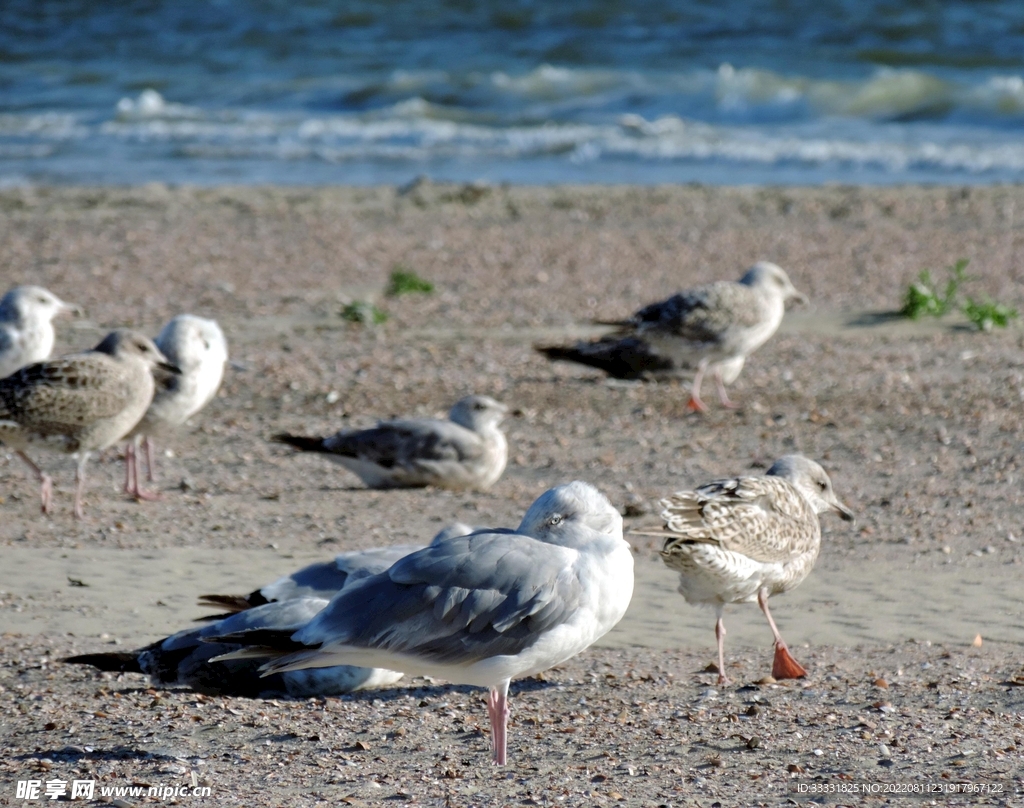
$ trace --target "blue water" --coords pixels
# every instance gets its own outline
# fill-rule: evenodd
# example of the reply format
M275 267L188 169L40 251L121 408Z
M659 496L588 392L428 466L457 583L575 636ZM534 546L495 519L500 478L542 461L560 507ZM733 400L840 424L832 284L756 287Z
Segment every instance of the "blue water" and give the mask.
M1024 180L1024 1L956 2L866 0L670 2L666 0L563 0L559 2L440 0L359 2L223 0L137 0L133 2L6 0L0 5L0 185L64 183L401 183L420 173L439 179L524 182L893 183L897 182L986 183Z

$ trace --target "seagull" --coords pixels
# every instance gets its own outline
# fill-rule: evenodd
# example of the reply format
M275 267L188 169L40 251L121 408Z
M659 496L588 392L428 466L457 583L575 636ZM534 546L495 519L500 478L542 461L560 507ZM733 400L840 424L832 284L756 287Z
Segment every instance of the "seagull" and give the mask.
M422 549L423 545L394 545L385 547L343 552L330 561L314 563L243 596L214 594L200 596L201 605L222 609L227 613L209 616L202 620L220 619L230 614L270 603L301 597L331 598L345 586L364 577L382 572L407 555ZM443 542L448 539L466 535L482 529L456 522L437 533L431 543Z
M24 366L48 359L53 348L55 336L52 320L58 315L65 312L81 314L80 307L65 302L44 288L36 286L18 286L7 292L0 301L0 378L5 378Z
M242 646L203 642L204 638L259 629L295 631L314 617L339 591L366 577L382 572L402 557L423 548L419 545L398 545L342 552L331 561L309 565L245 596L203 595L199 604L226 609L227 613L198 618L208 626L186 629L135 651L86 654L64 658L62 662L90 665L104 671L148 673L154 685L182 685L211 694L256 697L281 692L293 697L330 696L392 684L404 674L386 670L345 665L289 672L264 678L259 675L260 660L213 662L211 658L230 653ZM470 534L475 528L456 522L439 532L432 541Z
M330 437L303 437L284 433L273 436L273 440L294 446L304 451L319 452L356 474L371 488L423 487L431 485L443 488L487 490L500 478L506 466L508 453L507 441L499 426L507 411L506 406L485 395L471 395L460 400L450 409L449 420L411 419L380 422L376 428L359 431L342 431Z
M154 686L186 686L206 694L251 697L265 697L280 693L297 698L339 695L361 689L376 688L396 682L404 675L396 671L342 665L312 670L292 671L269 677L261 677L259 659L212 661L216 657L238 650L238 645L203 642L206 637L255 630L294 631L307 623L328 605L329 598L300 597L265 604L229 616L201 627L186 629L135 651L76 655L62 659L64 663L90 665L102 671L143 673L149 675Z
M41 484L42 512L49 513L52 495L52 480L24 453L30 444L40 444L78 457L74 511L76 518L83 518L82 498L87 460L91 452L104 449L123 438L140 420L151 402L154 390L154 372L178 373L149 338L132 331L120 329L110 333L93 350L27 366L0 381L0 442L14 450L33 470Z
M724 606L732 603L757 602L766 617L776 642L772 676L777 679L804 677L807 671L792 657L768 609L768 597L795 588L812 570L820 548L821 534L818 515L830 510L853 522L853 513L835 496L829 476L819 464L800 455L787 455L777 460L763 477L742 477L711 482L693 491L678 492L660 501L668 533L661 555L666 565L680 574L679 590L689 604L711 604L717 613L718 684L728 684L724 664Z
M314 617L339 591L361 579L388 569L394 562L422 546L404 545L343 552L331 562L313 564L252 592L248 597L213 595L200 596L200 605L227 608L229 613L200 618L207 626L186 629L136 651L87 654L62 659L66 663L90 665L104 671L144 673L150 675L154 685L183 685L208 693L252 697L281 692L294 697L329 696L396 683L403 675L398 672L342 665L308 671L293 671L266 678L259 676L259 661L213 662L212 658L237 650L241 646L203 642L204 638L257 629L296 631ZM437 534L436 539L472 532L472 528L456 523Z
M160 496L139 486L137 457L140 444L145 447L148 480L154 481L153 438L167 435L205 407L215 396L220 386L228 358L227 342L222 331L216 321L188 314L173 317L161 330L154 343L169 361L181 370L180 374L167 376L158 384L152 401L143 418L129 435L125 453L126 467L125 491L139 500L155 500Z
M340 664L380 667L489 688L492 762L503 766L507 760L508 689L511 679L536 674L577 655L610 630L625 615L633 590L633 561L629 544L622 537L622 516L596 488L579 480L549 490L532 504L516 531L483 531L439 541L404 558L382 573L366 578L339 593L324 610L297 632L258 631L221 636L217 641L257 646L235 654L277 657L263 666L265 674Z
M747 357L767 341L779 328L788 301L807 302L807 298L794 287L785 271L773 263L761 261L748 270L738 282L721 281L695 287L642 308L626 321L606 324L619 326L618 332L596 341L569 346L546 346L537 349L551 359L572 361L599 368L618 378L635 379L650 375L675 375L686 369L695 369L688 408L702 412L708 409L700 397L701 383L706 372L712 372L721 404L729 409L738 406L727 396L726 387L738 377Z

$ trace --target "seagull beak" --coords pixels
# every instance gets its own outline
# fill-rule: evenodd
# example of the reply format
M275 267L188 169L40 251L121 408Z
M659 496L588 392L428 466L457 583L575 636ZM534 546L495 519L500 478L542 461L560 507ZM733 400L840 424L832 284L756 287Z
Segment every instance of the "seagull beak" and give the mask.
M85 311L81 306L61 301L60 306L60 310L68 313L76 317L81 317L85 316Z
M852 511L837 499L830 503L829 503L831 507L844 521L853 522L855 521L855 517Z
M165 371L174 375L182 375L182 371L179 367L168 362L158 362L157 365L161 370Z
M809 298L804 294L795 289L793 289L790 299L799 304L804 305L809 304Z

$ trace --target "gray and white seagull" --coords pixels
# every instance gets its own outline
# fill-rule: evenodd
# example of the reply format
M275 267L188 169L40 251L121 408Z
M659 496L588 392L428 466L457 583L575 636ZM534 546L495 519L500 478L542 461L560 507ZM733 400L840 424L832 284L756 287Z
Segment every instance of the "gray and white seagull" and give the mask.
M736 406L727 396L726 387L739 376L747 357L767 341L779 328L789 301L807 302L807 297L794 288L785 270L772 263L763 261L754 265L737 282L721 281L698 286L642 308L626 321L606 324L619 326L615 333L596 341L569 346L545 346L537 349L551 359L570 361L596 367L618 378L635 379L647 376L676 376L685 371L695 371L688 407L699 412L708 409L699 396L704 373L712 373L722 405L731 408Z
M297 632L254 631L219 637L215 641L255 646L225 658L252 655L277 657L263 667L268 674L313 667L347 664L390 669L489 688L488 706L493 763L506 764L507 697L510 680L543 671L576 655L609 631L624 615L633 591L633 560L629 544L623 540L621 515L595 487L579 481L552 488L533 503L516 531L486 532L444 539L403 558L385 572L360 580L337 595L327 607Z
M55 334L52 322L55 317L66 312L81 314L81 308L65 302L46 289L38 286L18 286L7 292L0 300L0 378L5 378L24 366L48 359L53 349Z
M448 420L408 419L385 421L370 429L342 431L328 437L306 437L283 433L274 436L273 440L291 445L302 450L320 453L358 475L370 488L394 488L436 486L441 488L487 490L500 478L507 464L508 448L506 438L499 427L507 411L506 406L485 395L471 395L460 400L451 409Z

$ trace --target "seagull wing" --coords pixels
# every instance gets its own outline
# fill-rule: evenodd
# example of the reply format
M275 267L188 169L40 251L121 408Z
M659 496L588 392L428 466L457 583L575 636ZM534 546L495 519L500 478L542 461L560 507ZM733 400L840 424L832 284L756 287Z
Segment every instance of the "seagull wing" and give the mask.
M46 434L54 434L118 414L133 397L130 383L116 363L102 354L88 353L26 366L0 382L0 418L7 417L24 427Z
M713 544L763 563L783 563L811 549L820 538L819 522L811 507L800 493L784 479L766 477L743 477L712 482L693 491L679 492L661 501L662 517L670 534L666 539L662 555L667 558L688 544L702 543Z
M733 328L748 328L758 325L762 316L756 297L749 288L741 284L723 281L700 286L680 293L660 302L652 304L638 311L633 318L637 332L642 335L647 331L667 332L690 342L714 344L723 341L725 335Z
M355 458L373 463L383 468L415 468L421 464L432 464L442 461L462 462L480 457L483 452L482 440L473 432L450 421L425 420L400 420L385 422L372 429L352 432L343 432L324 440L323 447L325 451Z
M468 664L496 656L518 654L544 632L570 619L579 609L582 589L573 563L578 555L575 550L545 543L517 533L477 533L440 542L401 559L386 572L362 580L343 590L323 612L290 639L332 658L331 665L343 661L345 648L377 649L399 655L420 657L443 664ZM287 670L294 661L301 668L313 661L308 650L270 664L269 671Z

